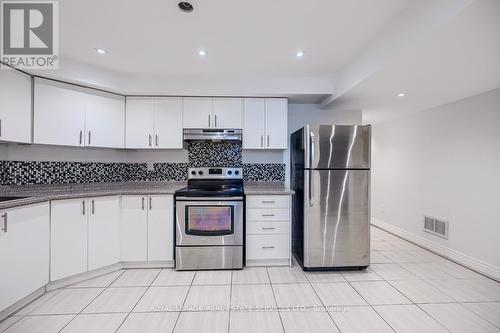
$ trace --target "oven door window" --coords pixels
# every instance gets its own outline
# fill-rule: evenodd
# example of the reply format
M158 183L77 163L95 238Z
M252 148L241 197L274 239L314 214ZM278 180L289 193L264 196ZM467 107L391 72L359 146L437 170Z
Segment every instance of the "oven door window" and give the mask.
M221 236L234 234L234 206L205 206L198 205L194 206L185 206L186 226L185 231L187 235L206 236Z

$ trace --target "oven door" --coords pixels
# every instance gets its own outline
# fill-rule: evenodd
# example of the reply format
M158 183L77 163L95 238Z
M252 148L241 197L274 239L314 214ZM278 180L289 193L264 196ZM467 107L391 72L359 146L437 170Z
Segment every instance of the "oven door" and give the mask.
M176 200L176 246L183 246L231 245L243 245L243 198L239 197L227 198L196 198L178 197Z

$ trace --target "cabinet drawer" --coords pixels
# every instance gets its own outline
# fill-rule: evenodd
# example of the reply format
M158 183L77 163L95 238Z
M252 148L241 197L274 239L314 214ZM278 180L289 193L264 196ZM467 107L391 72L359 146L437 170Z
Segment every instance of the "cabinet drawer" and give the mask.
M288 234L289 230L289 222L253 222L255 223L250 223L246 225L247 230L247 234Z
M259 196L253 196L251 195L246 197L246 203L248 208L289 208L289 195L281 195Z
M247 235L246 244L246 258L252 260L259 260L282 259L289 259L289 240L288 235Z
M289 221L289 209L247 209L247 222L263 221L261 222L270 221Z

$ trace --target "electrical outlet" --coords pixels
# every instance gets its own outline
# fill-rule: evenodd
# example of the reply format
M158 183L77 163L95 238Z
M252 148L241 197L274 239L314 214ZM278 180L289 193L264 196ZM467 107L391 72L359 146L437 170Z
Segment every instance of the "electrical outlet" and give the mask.
M154 164L153 162L148 162L147 165L147 171L155 171Z

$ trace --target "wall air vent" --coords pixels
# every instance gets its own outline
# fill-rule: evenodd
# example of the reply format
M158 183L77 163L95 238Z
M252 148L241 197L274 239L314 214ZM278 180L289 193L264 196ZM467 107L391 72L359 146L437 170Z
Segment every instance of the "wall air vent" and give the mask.
M449 227L449 221L433 217L428 216L424 216L424 231L446 239L448 239Z

